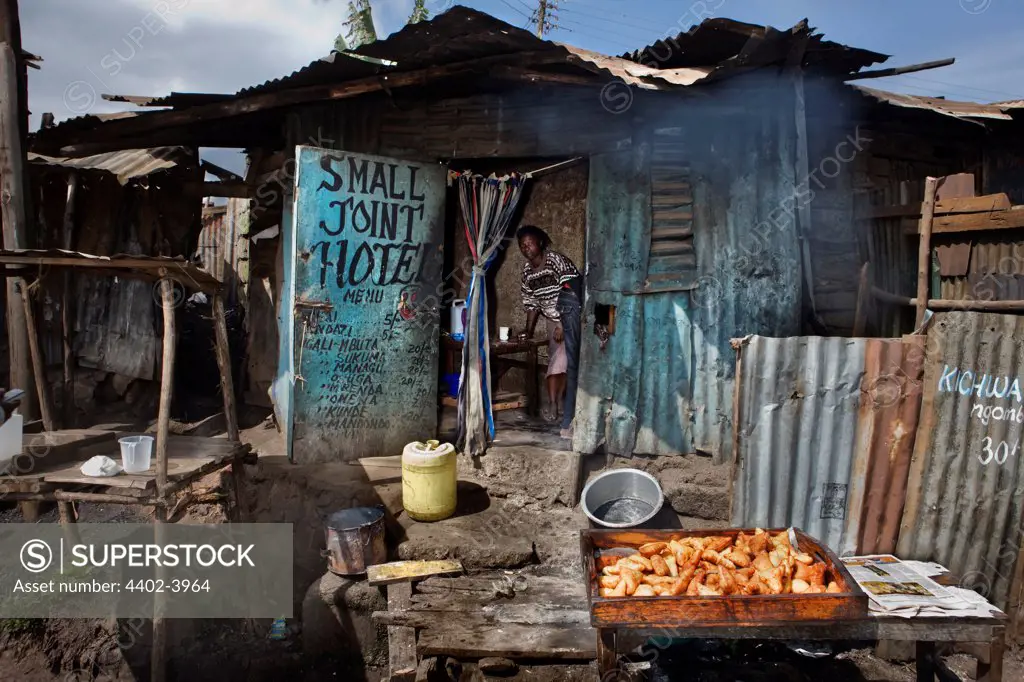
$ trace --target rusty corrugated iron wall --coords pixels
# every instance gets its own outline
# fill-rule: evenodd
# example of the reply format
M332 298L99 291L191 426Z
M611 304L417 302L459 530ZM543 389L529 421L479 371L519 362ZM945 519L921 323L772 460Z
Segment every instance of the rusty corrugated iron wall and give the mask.
M798 195L791 84L783 78L745 81L744 86L762 86L760 90L722 88L717 105L744 104L752 114L722 117L714 114L714 105L703 117L693 121L694 227L699 279L691 293L693 328L693 370L690 390L694 449L712 454L716 463L727 461L732 455L735 354L730 345L731 339L751 334L780 337L800 334L802 270L796 213L792 208Z
M908 474L919 422L926 337L920 336L904 336L902 341L893 339L866 339L865 369L858 420L857 456L855 460L855 476L859 479L863 473L864 489L857 543L858 553L895 553L908 482Z
M227 294L227 304L232 305L237 304L243 288L248 282L248 201L244 199L230 198L225 206L203 207L202 226L196 250L196 254L205 269L223 283Z
M910 481L897 550L902 557L940 562L1001 609L1007 605L1021 543L1024 508L1024 466L1020 450L1024 419L1024 317L960 311L938 314L929 330L919 434L910 471Z
M885 548L884 541L894 544L914 439L919 393L922 338L886 339L801 337L769 338L755 336L737 342L738 360L736 463L733 489L732 524L745 527L797 525L843 554Z

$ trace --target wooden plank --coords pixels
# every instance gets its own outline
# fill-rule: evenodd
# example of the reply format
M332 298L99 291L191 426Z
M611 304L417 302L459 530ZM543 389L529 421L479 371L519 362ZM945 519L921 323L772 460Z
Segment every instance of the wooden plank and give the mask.
M38 403L43 424L45 430L50 431L57 429L54 417L54 410L50 396L50 389L44 366L44 360L39 344L39 339L30 289L25 279L19 279L21 292L21 299L24 305L24 316L34 383L37 391Z
M693 237L693 233L692 224L682 227L670 227L658 229L656 226L652 231L652 240L669 239L685 239Z
M589 611L582 608L561 608L540 604L489 604L482 607L477 605L473 611L468 608L445 609L446 604L439 600L439 608L424 609L422 603L414 604L415 610L376 612L371 615L374 621L385 625L418 628L431 628L442 627L455 621L467 626L471 624L475 627L506 624L578 626L589 626Z
M466 626L461 623L452 623L443 629L426 629L420 632L416 650L422 656L446 655L458 658L480 658L489 657L572 660L593 660L596 656L596 633L592 627L568 627L536 626L509 624L480 627Z
M416 642L416 632L412 627L396 626L388 626L390 681L395 682L411 682L415 680L417 665ZM408 582L395 582L388 585L387 595L389 612L400 613L408 609L411 604L412 585Z
M1024 208L1015 208L1009 210L989 213L965 214L934 218L932 229L932 234L954 233L992 230L1013 229L1024 227ZM903 231L908 234L914 234L919 232L919 227L913 220L903 219Z
M399 561L371 566L367 567L367 582L371 585L378 586L401 582L410 582L436 575L445 575L460 574L464 572L461 562L454 560L439 560L437 561Z
M868 309L871 301L870 284L870 263L865 262L861 269L857 294L854 320L853 337L859 337L864 335L867 323Z
M97 485L112 488L123 488L139 490L152 490L156 485L156 465L155 460L150 470L144 473L132 474L123 473L109 478L96 478L86 476L80 472L81 462L76 462L61 469L43 474L43 481L52 484L69 484ZM205 457L168 457L167 462L168 467L167 480L169 484L215 470L231 459L232 453L222 455Z
M975 197L957 198L936 202L935 215L980 213L1012 209L1012 204L1007 194L1002 193ZM875 219L902 217L918 217L922 215L922 206L918 204L871 207L862 218Z
M667 240L665 241L652 241L650 249L650 253L652 257L659 257L680 254L694 253L694 246L692 241L674 240Z
M929 177L926 180L924 201L922 205L922 216L919 229L920 237L918 259L917 286L917 296L918 300L915 326L919 328L923 321L927 306L932 267L931 248L931 238L933 227L933 217L939 178Z
M240 441L240 435L237 416L235 394L231 364L229 342L226 326L226 319L223 296L218 294L213 296L213 323L215 334L215 351L219 372L227 435L228 440L236 442Z
M693 219L693 212L692 207L682 209L670 209L654 208L652 212L654 222L661 221L669 221L674 220L685 221L689 221Z

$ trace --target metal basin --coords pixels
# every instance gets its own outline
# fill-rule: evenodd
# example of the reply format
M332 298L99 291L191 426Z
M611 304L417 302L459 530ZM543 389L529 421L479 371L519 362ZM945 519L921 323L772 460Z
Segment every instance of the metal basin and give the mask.
M387 559L387 551L385 541L385 525L383 509L378 507L360 507L346 509L335 512L328 517L325 524L326 548L321 554L328 560L328 570L339 575L357 575L365 573L368 566L384 563Z
M663 505L664 497L658 481L652 476L642 471L634 469L616 469L599 474L587 484L582 492L581 503L584 512L594 525L610 528L629 528L641 525L656 516Z

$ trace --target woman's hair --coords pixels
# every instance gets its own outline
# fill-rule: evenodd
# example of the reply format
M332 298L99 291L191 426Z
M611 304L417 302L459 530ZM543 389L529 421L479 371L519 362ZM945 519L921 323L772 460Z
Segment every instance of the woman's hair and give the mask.
M536 239L541 249L545 251L551 243L551 239L543 229L533 225L523 225L517 230L516 234L517 240L522 240L525 236L530 236Z

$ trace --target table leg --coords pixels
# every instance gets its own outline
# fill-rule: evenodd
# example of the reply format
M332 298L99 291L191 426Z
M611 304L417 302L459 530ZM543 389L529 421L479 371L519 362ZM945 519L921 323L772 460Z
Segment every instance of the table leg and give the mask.
M989 661L986 663L979 661L976 676L977 682L1002 682L1003 672L1003 658L1005 647L1005 632L1004 628L996 628L990 647L990 652Z
M935 642L930 642L918 641L916 644L916 660L917 682L935 682L935 669L933 663L933 657L935 653Z
M615 671L617 663L616 650L616 631L613 629L597 629L597 652L598 674L600 682L607 682L615 678L610 674Z
M58 507L60 522L65 538L71 546L81 543L80 535L76 526L77 520L77 515L74 507L74 503L70 501L58 501Z

